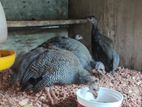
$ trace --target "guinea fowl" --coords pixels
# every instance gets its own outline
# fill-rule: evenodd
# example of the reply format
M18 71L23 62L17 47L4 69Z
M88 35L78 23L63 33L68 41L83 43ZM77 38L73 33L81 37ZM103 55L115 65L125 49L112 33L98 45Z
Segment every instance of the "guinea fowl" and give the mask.
M89 22L91 22L92 26L91 38L92 44L91 42L92 46L92 50L93 58L96 60L94 61L99 61L103 63L105 67L106 72L111 72L112 70L112 72L116 70L119 64L120 60L118 53L117 53L113 47L113 44L112 40L100 33L100 32L97 26L97 21L95 17L93 16L88 18Z
M75 55L76 55L80 62L83 68L89 71L90 71L95 68L95 62L92 57L89 51L86 46L81 43L80 41L73 39L69 37L61 36L56 36L58 37L54 37L48 40L39 46L40 47L44 47L44 48L48 47L49 44L55 45L56 47L67 50L71 52Z
M95 83L96 78L95 78L86 70L81 66L80 62L76 56L71 52L66 50L61 49L55 46L48 46L48 48L38 47L27 53L23 56L19 62L18 66L14 68L17 68L17 72L14 73L15 82L19 82L23 89L28 90L33 89L31 90L38 91L44 88L44 87L51 86L55 84L63 84L82 83L86 83L94 81Z

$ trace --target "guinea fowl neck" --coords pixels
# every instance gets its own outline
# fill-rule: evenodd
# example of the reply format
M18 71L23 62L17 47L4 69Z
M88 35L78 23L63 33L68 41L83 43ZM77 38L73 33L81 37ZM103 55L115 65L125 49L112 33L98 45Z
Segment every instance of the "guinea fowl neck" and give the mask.
M93 37L99 36L98 33L98 28L96 24L92 24L92 28L91 35L92 40L95 38Z

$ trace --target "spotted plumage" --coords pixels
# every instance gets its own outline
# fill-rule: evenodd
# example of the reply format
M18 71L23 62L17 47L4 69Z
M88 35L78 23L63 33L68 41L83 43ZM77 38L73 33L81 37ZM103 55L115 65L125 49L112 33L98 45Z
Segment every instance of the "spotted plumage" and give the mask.
M89 72L82 67L78 58L72 52L65 50L59 48L55 46L48 46L48 48L39 47L25 54L19 63L17 67L18 72L15 72L14 76L18 82L19 82L22 87L22 88L27 90L31 89L35 91L43 89L45 87L50 86L56 84L63 84L82 83L86 83L90 81L93 81L93 78Z
M61 36L56 36L58 37L54 37L48 40L39 46L40 47L48 48L49 44L51 44L57 46L59 48L67 50L71 52L75 55L76 55L80 62L80 63L84 69L89 70L87 71L91 71L94 67L95 69L95 62L92 57L89 51L86 46L81 43L80 41L73 39L69 37Z

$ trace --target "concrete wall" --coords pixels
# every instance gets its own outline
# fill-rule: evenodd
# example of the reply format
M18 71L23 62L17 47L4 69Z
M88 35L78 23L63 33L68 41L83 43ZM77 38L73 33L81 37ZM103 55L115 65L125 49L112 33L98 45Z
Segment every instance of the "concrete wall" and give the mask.
M6 13L6 16L8 20L23 20L40 19L64 19L68 17L68 0L1 0L1 2L3 6Z
M70 3L69 16L73 18L81 18L85 16L91 15L95 15L97 17L100 24L99 26L102 32L107 36L111 38L114 42L114 46L120 55L121 57L121 65L123 65L132 69L141 70L142 70L142 13L141 15L142 9L142 1L140 0L91 0L70 0ZM78 26L71 26L70 34L77 33L81 33L84 37L87 42L86 43L88 47L90 44L90 34L90 27L87 23L86 25Z

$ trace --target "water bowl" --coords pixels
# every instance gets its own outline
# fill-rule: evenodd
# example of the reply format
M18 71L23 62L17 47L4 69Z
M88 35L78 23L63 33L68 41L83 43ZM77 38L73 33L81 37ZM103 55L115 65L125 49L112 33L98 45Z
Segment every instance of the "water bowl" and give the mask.
M100 88L98 92L98 94L97 98L94 98L93 94L89 92L89 88L87 87L83 87L79 89L76 92L78 104L78 107L121 107L123 99L123 95L119 92L112 89L101 87Z

